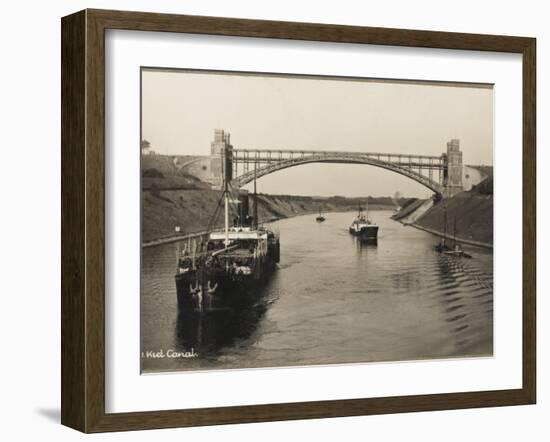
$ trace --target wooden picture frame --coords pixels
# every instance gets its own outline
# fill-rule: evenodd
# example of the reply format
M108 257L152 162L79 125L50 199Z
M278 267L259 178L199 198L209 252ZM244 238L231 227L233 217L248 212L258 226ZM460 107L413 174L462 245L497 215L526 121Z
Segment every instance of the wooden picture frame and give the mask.
M99 10L86 10L62 18L62 341L62 424L84 432L97 432L333 417L528 404L536 403L536 309L535 305L536 263L536 42L533 38L301 23ZM105 33L107 29L151 31L297 40L516 53L523 56L523 372L523 385L519 389L291 403L109 414L105 412L105 141Z

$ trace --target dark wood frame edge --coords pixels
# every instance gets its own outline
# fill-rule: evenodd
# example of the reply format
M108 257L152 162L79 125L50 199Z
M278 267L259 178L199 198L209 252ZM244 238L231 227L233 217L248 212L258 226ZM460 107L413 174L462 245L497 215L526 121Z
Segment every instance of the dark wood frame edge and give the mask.
M534 38L302 23L101 10L85 10L62 18L62 202L62 296L61 305L62 327L62 368L61 423L84 432L99 432L347 416L528 404L536 402L536 96L536 42ZM106 29L122 29L320 41L521 53L523 57L523 385L521 389L293 403L109 414L105 414L104 221L104 142L105 136L104 115L104 37Z

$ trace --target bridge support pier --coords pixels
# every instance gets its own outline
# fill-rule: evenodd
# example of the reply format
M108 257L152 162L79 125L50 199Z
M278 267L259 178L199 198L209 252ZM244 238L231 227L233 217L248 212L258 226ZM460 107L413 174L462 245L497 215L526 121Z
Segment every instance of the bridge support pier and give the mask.
M233 163L232 159L233 155L233 147L230 143L230 134L221 129L216 129L214 132L214 140L211 144L210 175L210 182L215 189L222 189L224 173L226 173L228 181L231 181L233 173Z
M460 150L460 143L459 139L452 139L447 144L446 163L446 167L444 171L444 186L443 197L447 198L452 197L463 191L463 166L462 153Z

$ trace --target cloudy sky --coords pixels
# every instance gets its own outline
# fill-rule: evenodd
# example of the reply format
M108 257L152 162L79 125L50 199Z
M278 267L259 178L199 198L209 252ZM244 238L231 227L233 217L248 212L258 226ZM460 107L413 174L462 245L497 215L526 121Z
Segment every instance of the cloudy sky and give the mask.
M493 91L492 87L391 81L384 81L186 71L174 71L143 69L142 74L142 137L150 141L152 149L161 154L174 155L208 155L215 127L231 132L232 145L236 148L336 150L440 155L446 148L446 141L459 137L465 164L493 164ZM286 169L261 178L257 183L259 191L269 193L312 195L380 196L393 194L397 191L409 196L428 196L431 192L414 181L389 171L371 166L338 164L312 164Z

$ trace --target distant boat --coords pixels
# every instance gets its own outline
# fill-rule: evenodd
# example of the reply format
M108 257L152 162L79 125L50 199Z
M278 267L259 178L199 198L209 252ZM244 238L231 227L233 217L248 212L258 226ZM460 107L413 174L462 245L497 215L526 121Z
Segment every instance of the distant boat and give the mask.
M364 215L361 207L359 207L358 215L356 217L349 228L349 232L353 235L357 237L362 241L376 243L377 239L378 231L379 227L369 219L368 212L368 200L367 202L366 208L366 212Z
M457 231L456 226L456 216L454 217L454 221L453 244L451 248L448 244L447 233L447 210L446 203L444 203L444 218L443 235L440 240L440 242L434 246L434 251L450 256L469 258L472 258L472 256L463 250L461 246L456 239L456 235Z
M322 214L321 209L319 209L319 214L316 218L316 221L319 222L323 222L325 221L325 217Z
M448 250L442 252L443 254L452 256L468 258L472 258L472 255L469 254L465 252L459 244L455 244L455 245L452 249Z

